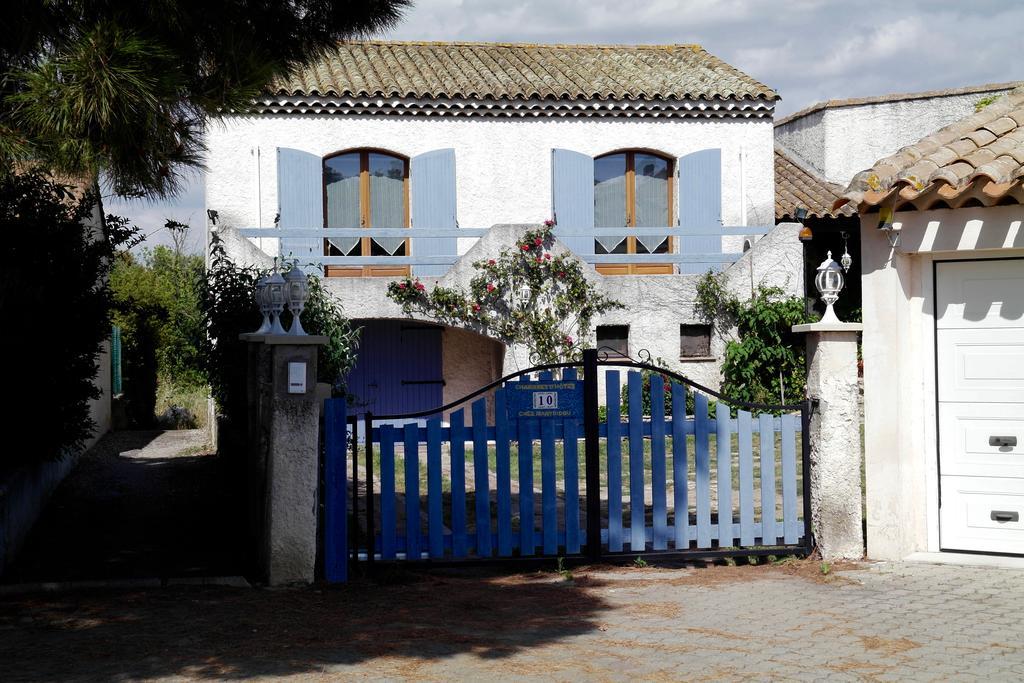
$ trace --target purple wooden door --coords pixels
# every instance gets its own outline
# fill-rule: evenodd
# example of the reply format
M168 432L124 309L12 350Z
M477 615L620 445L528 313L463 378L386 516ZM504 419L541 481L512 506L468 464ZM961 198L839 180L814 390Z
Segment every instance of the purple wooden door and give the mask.
M352 412L358 414L369 412L378 415L406 413L438 407L442 404L443 390L442 355L442 328L408 321L386 320L361 321L362 330L356 366L348 377L348 391L356 397Z

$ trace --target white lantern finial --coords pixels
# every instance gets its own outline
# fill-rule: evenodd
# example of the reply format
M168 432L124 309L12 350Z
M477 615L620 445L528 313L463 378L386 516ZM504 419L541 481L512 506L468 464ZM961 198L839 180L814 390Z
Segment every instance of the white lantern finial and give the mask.
M837 317L833 309L833 304L838 300L839 292L843 289L845 282L843 268L831 258L831 251L827 251L826 259L816 268L815 285L821 295L821 299L826 305L826 310L821 322L841 322Z

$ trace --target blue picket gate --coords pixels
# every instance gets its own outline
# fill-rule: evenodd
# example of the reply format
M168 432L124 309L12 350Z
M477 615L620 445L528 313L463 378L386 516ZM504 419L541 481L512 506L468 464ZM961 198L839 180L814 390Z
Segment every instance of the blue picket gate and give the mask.
M807 428L810 405L760 406L738 403L660 368L623 359L600 359L591 350L584 353L582 384L585 399L582 413L560 417L516 418L513 394L516 381L575 383L579 370L570 364L535 368L507 377L435 412L390 416L364 415L363 443L355 443L356 420L346 416L344 399L328 400L325 416L325 575L328 581L345 581L350 563L429 561L448 562L566 557L610 558L650 553L700 557L810 552L811 546ZM602 366L626 366L603 369L606 410L599 409L597 378Z

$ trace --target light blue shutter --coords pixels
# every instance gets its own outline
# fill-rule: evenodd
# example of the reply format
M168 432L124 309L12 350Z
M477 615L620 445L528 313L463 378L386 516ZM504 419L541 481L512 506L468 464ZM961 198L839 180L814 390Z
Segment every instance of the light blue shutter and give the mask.
M556 234L561 241L575 253L582 255L594 254L594 238L590 235L572 237L562 236L562 231L579 232L594 229L594 159L586 155L565 149L552 149L552 202L556 224Z
M679 205L680 229L683 236L688 231L698 232L717 231L721 229L721 150L716 148L698 151L682 157L678 160L679 176ZM721 253L721 235L706 237L680 237L680 254ZM718 268L706 263L681 263L680 273L704 273L710 268Z
M411 218L413 227L420 230L453 229L457 228L456 215L455 149L447 148L427 152L412 158L410 163ZM413 241L411 253L415 256L457 256L457 238L418 238ZM418 265L413 268L415 275L426 277L440 277L451 267L446 265Z
M299 150L284 148L277 148L277 163L279 228L322 229L324 225L322 176L323 170L321 157ZM312 259L323 255L323 238L281 238L280 255L287 259L298 259L305 272L316 272L316 267L306 267Z

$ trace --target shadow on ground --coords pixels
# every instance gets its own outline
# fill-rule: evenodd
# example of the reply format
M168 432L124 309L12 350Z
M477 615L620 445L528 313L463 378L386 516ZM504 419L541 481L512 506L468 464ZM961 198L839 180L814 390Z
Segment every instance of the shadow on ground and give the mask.
M225 461L207 448L205 432L198 430L174 431L126 431L109 433L83 457L73 471L54 493L13 566L3 575L3 583L223 575L243 574L241 519L237 486L231 486Z
M468 654L485 659L501 659L526 649L557 642L600 628L599 616L609 608L603 599L549 574L508 576L421 576L401 585L379 585L360 580L337 590L244 590L220 588L184 587L113 593L101 591L72 595L21 596L0 601L0 660L5 662L4 680L98 679L173 676L222 679L322 672L327 667L373 661L381 676L414 677L417 664Z

